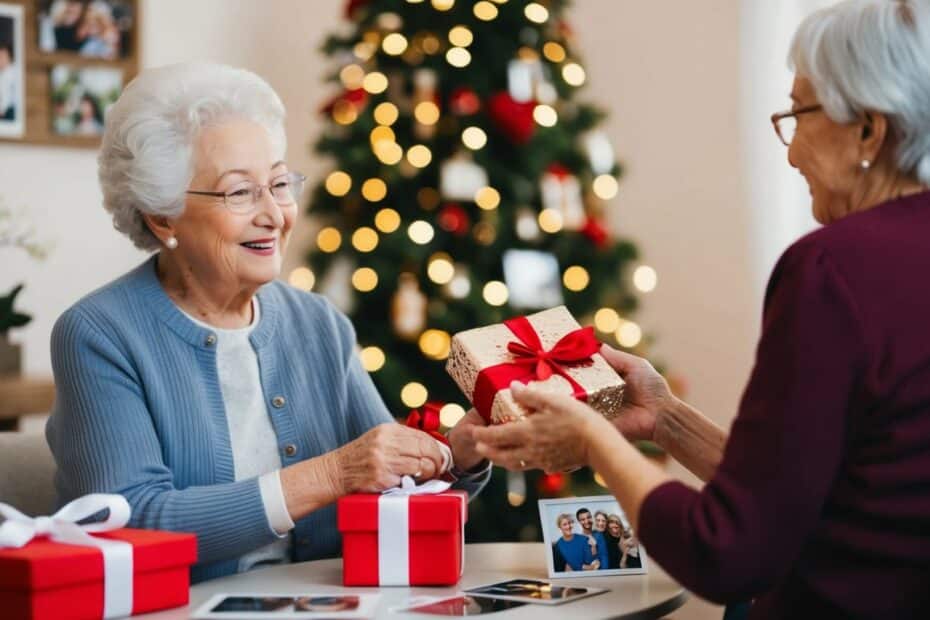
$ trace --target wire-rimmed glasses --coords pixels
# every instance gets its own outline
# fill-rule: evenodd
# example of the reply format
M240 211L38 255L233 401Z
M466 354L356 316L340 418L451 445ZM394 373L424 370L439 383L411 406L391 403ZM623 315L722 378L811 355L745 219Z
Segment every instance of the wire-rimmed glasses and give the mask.
M292 171L274 178L268 185L261 185L248 181L238 184L232 189L226 192L220 192L188 190L187 194L210 196L224 199L225 206L233 213L242 214L251 212L261 199L262 192L267 188L277 206L294 206L300 198L306 178L303 174Z

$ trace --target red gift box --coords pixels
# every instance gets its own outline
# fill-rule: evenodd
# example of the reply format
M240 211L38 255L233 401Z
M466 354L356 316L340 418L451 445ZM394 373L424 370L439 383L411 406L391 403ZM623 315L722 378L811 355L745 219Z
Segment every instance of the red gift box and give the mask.
M54 542L45 537L32 540L25 547L0 549L0 598L3 602L3 618L71 620L102 618L104 606L104 571L103 554L99 548ZM95 534L95 538L123 541L132 544L133 574L132 614L138 614L185 605L189 602L189 568L197 559L196 535L124 528Z
M447 491L439 494L399 495L353 494L338 500L338 528L343 538L343 583L347 586L408 585L425 586L446 586L456 584L461 578L464 560L464 524L467 519L467 493L463 491ZM393 513L402 512L400 522L406 521L406 531L399 531L402 525L382 522L390 512L385 512L386 502L394 502Z

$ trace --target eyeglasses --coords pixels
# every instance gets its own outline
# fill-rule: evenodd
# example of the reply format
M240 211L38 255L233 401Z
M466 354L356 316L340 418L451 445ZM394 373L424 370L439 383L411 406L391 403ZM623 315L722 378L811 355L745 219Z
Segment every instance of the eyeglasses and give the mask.
M822 110L822 105L816 104L794 110L773 114L771 118L775 131L779 138L786 147L790 145L796 133L798 121L797 116Z
M225 206L232 212L238 214L245 214L251 212L260 201L263 190L268 189L275 203L279 206L292 206L300 199L306 177L298 172L290 172L275 179L268 185L260 185L250 182L246 182L227 192L216 192L187 190L187 194L210 196L224 199Z

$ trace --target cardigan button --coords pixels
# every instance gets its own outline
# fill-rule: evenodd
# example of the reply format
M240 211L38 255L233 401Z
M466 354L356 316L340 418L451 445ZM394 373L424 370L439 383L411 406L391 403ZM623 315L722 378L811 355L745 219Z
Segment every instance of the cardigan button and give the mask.
M288 457L292 457L296 455L297 451L297 446L294 444L285 444L284 449L285 455Z
M205 341L205 345L209 347L215 345L217 341L217 339L216 335L211 333L206 337Z
M272 405L276 408L282 408L286 404L286 400L284 397L279 395L280 396L275 396L272 400Z

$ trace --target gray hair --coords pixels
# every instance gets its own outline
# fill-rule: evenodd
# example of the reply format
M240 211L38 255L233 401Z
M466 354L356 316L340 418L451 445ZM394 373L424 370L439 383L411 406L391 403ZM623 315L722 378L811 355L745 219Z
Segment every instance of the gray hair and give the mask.
M807 16L795 34L789 55L789 63L798 74L809 79L827 116L839 123L853 122L867 111L876 111L888 116L892 133L897 143L896 161L900 172L916 177L923 184L930 184L930 0L846 0Z
M283 155L286 147L284 125L285 109L280 99L268 83L252 72L223 65L201 62L191 62L144 70L127 87L107 114L98 165L104 208L112 214L114 227L125 234L142 250L151 251L159 248L159 241L150 231L143 218L144 214L177 217L183 212L185 194L194 173L193 145L200 129L232 118L249 120L263 126L268 132L276 149Z

